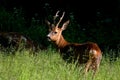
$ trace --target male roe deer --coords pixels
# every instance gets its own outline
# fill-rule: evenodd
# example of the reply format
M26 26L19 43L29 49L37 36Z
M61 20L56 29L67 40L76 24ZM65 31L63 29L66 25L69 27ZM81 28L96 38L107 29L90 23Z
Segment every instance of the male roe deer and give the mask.
M65 40L63 36L62 35L62 31L66 29L67 25L69 24L69 20L64 23L60 29L59 25L65 14L65 12L63 12L62 17L61 15L60 19L56 25L55 19L60 15L58 15L59 11L58 10L53 18L54 22L54 23L51 24L47 19L46 22L49 27L49 34L47 36L48 40L54 42L59 50L60 52L60 54L65 61L67 59L70 60L72 55L72 59L76 61L77 59L78 63L79 64L83 64L83 63L87 64L85 66L85 73L84 71L85 75L89 70L90 69L94 70L93 71L93 78L94 76L96 73L96 72L98 69L101 61L102 55L101 51L99 47L96 43L91 42L81 43L83 44L75 43L71 43Z

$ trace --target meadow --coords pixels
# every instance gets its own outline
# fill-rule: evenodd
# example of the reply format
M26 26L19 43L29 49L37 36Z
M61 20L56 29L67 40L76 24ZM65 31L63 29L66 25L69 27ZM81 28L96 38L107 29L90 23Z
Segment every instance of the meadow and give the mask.
M20 52L18 50L15 55L9 54L4 53L6 52L0 52L0 80L84 80L83 73L83 67L85 66L81 65L82 66L78 67L73 63L69 63L69 64L64 61L63 61L58 52L54 51L56 50L49 49L49 50L44 51L40 51L39 50L38 55L29 55L29 51L24 50ZM119 80L120 78L120 61L119 57L116 61L110 63L109 58L103 56L99 71L96 75L95 80ZM91 77L91 72L89 72L86 78L86 80L92 80Z

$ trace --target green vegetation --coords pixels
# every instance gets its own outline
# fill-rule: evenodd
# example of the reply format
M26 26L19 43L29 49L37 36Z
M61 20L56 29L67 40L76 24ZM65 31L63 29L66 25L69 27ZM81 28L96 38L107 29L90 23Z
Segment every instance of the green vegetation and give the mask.
M80 66L82 67L76 67L75 64L71 63L72 64L68 64L64 61L62 59L59 54L55 50L49 49L50 50L43 51L39 51L38 55L34 56L35 55L29 55L29 52L24 50L25 51L17 52L16 51L16 55L11 55L13 54L6 55L6 53L4 52L0 52L0 80L83 80L84 78L82 72L83 74L83 65ZM118 80L120 78L119 73L120 75L120 59L118 59L114 62L110 63L108 57L103 57L100 67L99 71L96 76L96 79L94 80ZM89 72L86 80L91 80L91 72Z

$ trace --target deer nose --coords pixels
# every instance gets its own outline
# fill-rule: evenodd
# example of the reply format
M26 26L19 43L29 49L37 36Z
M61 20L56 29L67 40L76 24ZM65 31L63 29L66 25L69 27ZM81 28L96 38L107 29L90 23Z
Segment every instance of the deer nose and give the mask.
M50 40L50 35L48 33L47 38L49 42Z
M48 33L47 38L50 38L50 35Z

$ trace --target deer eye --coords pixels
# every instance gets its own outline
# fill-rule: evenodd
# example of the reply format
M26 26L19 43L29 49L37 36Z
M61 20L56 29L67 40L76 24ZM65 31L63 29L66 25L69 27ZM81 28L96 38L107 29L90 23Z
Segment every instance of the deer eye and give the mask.
M55 34L57 34L57 32L52 33Z

